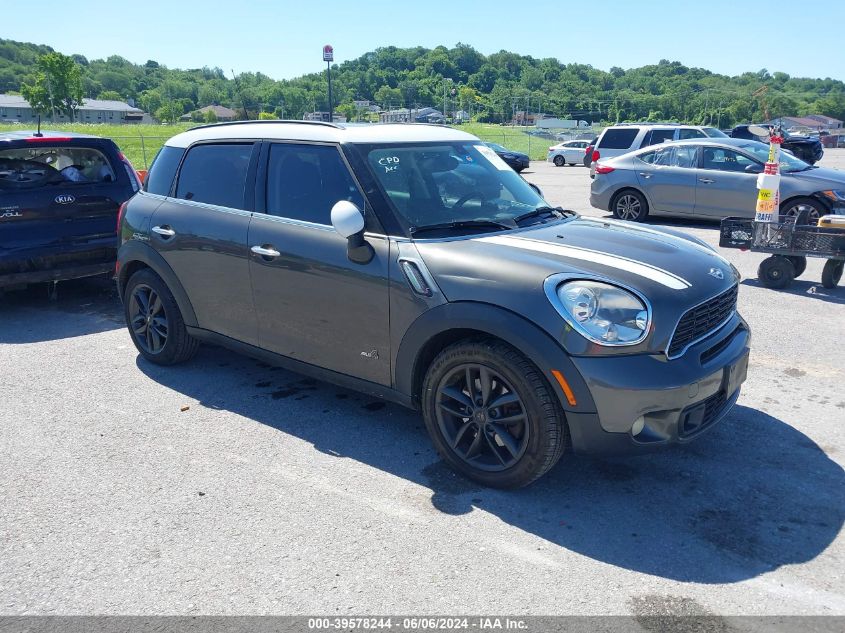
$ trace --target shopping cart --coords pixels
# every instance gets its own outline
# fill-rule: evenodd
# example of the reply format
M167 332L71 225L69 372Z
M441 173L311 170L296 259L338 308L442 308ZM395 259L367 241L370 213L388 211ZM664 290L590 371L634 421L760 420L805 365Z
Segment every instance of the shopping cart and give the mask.
M761 262L758 271L758 278L763 285L770 288L787 288L806 268L806 257L827 258L822 275L822 285L826 288L835 288L841 279L845 265L845 231L837 228L798 225L794 217L783 218L782 222L758 222L753 220L733 217L722 219L720 229L720 247L773 254Z

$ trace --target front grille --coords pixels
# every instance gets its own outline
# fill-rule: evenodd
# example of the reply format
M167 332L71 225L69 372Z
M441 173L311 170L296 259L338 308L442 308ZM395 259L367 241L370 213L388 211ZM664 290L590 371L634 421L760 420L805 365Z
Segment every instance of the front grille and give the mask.
M702 402L696 405L682 416L679 432L681 436L690 436L702 430L714 422L722 412L727 402L727 397L724 391L720 391Z
M726 320L736 309L738 286L735 285L728 290L686 312L680 320L668 348L668 355L671 359L683 352L685 348L693 342L707 335Z

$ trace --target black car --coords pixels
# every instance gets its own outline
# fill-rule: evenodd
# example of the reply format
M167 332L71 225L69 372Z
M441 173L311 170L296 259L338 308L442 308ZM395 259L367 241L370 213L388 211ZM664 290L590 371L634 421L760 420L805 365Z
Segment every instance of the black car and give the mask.
M483 143L495 152L504 162L518 173L529 167L530 161L529 156L523 153L512 151L499 144L490 142Z
M475 137L455 129L428 125L343 126L328 123L264 121L198 127L169 139L155 160L142 191L132 198L121 218L117 282L130 337L141 355L153 364L170 365L191 359L201 341L224 345L275 364L420 410L434 445L451 466L487 486L514 487L531 483L567 453L638 453L695 440L728 414L746 377L750 331L737 312L738 272L704 242L664 227L645 228L578 215L550 205ZM394 447L397 459L414 447Z
M798 158L812 165L819 161L823 156L823 146L819 139L814 137L789 135L785 135L781 147L791 152ZM734 127L729 134L733 138L752 140L757 140L765 143L769 143L769 138L753 135L749 129L750 124L744 124ZM770 124L760 124L760 126L771 130L775 130L775 126Z
M0 289L24 284L94 276L112 271L116 260L118 210L140 187L139 177L113 141L104 138L60 132L37 133L22 131L0 133Z

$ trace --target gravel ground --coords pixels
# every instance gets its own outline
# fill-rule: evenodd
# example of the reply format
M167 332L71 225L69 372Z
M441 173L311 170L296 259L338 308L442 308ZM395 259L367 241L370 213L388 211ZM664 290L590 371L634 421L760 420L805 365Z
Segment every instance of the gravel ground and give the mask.
M405 613L462 614L845 614L845 539L840 535L845 514L845 361L842 354L844 289L829 292L820 286L821 261L811 261L806 273L787 292L764 289L755 280L760 254L724 251L743 274L739 308L755 331L749 380L736 408L720 426L692 446L645 457L611 460L568 457L530 489L513 492L487 491L454 475L435 457L418 414L208 346L188 365L164 369L141 361L128 338L111 284L99 279L62 284L55 302L38 286L0 298L0 500L0 614L344 614ZM537 163L526 175L553 201L594 216L604 215L588 207L588 170ZM717 244L717 225L659 220ZM845 150L827 150L823 165L845 168Z

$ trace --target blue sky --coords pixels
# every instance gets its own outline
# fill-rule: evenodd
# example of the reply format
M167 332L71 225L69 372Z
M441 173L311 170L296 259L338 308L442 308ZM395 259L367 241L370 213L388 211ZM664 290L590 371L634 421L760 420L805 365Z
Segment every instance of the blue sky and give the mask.
M326 0L307 2L249 0L189 2L152 0L123 3L51 0L35 11L4 11L0 26L0 38L47 44L64 53L80 53L91 59L117 54L139 64L151 58L172 68L219 67L227 72L260 71L278 80L324 69L321 59L322 44L332 43L338 63L379 47L468 43L486 55L503 49L540 58L555 57L564 62L586 63L605 70L613 66L628 68L654 63L664 58L730 75L766 68L796 76L845 79L845 50L834 29L841 31L845 10L842 0L750 2L714 0L708 2L626 1L603 0L599 2L463 0L441 2ZM773 14L779 26L757 25Z

